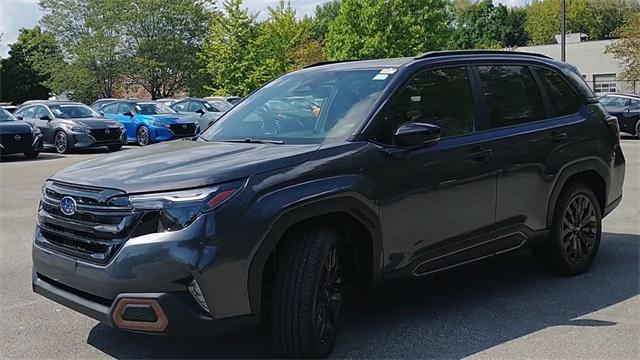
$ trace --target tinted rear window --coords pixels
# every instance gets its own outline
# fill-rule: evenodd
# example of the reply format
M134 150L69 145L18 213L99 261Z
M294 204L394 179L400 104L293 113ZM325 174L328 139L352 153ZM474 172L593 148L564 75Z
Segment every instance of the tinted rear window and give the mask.
M556 111L556 116L562 116L577 113L581 104L581 99L563 78L555 72L547 69L539 68L535 68L549 96L550 100Z
M493 128L517 125L545 119L545 112L543 100L535 81L532 75L526 66L508 65L477 66L482 84L482 91L486 102L489 119Z

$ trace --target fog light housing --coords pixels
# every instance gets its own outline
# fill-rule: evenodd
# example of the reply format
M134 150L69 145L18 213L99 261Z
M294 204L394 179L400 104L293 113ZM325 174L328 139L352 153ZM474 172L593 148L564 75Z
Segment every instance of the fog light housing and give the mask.
M209 313L209 309L207 305L203 294L196 280L194 279L189 283L188 287L189 291L198 304L208 313Z

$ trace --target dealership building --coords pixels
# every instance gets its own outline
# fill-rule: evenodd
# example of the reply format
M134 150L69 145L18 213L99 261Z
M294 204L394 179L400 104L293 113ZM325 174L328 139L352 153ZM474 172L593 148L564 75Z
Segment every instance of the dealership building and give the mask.
M589 41L586 34L576 33L578 34L567 34L566 57L567 62L576 66L587 82L597 95L613 92L640 93L640 79L625 79L623 74L624 70L624 64L614 58L612 54L606 53L606 48L616 40ZM561 60L560 36L556 36L558 44L535 46L520 47L514 50L519 51L537 53L545 55L557 60Z

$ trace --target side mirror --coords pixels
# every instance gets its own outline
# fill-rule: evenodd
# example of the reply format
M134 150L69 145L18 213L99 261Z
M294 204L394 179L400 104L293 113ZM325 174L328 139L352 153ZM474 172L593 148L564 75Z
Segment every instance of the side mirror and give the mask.
M424 123L419 123L408 123L404 124L397 129L394 135L395 141L397 145L404 148L427 147L435 145L441 139L441 128L435 125Z
M51 118L47 115L42 115L44 116L40 116L39 119L42 120L51 121Z
M100 111L99 114L104 117L105 115L106 114L102 111Z
M122 115L130 117L133 117L134 116L132 112L128 111L126 113L125 111Z
M201 108L200 108L195 111L195 112L201 115L204 115L205 114L205 110Z
M24 120L23 116L20 115L20 116L15 117L19 120Z

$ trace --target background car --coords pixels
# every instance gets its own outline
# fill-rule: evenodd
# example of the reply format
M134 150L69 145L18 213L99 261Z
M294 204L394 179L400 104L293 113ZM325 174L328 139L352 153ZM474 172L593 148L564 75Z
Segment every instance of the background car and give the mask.
M118 100L119 99L113 98L102 98L104 99L99 99L90 105L91 108L97 111L104 105Z
M206 129L210 124L214 122L232 106L223 101L212 101L210 102L204 99L198 98L186 98L171 105L171 108L180 113L188 113L198 117L198 119L200 130Z
M15 111L18 107L10 102L2 102L4 103L0 103L0 108L1 108L11 113L15 112Z
M242 98L233 96L208 96L210 97L206 97L203 99L209 102L213 105L214 103L223 102L227 104L232 107L233 106L241 100L242 100Z
M199 129L197 118L192 115L188 115L180 114L171 108L159 102L153 101L120 100L115 102L104 105L100 110L106 116L122 123L126 130L128 142L135 142L139 145L143 146L155 142L165 141L180 138L193 137L198 133Z
M640 139L640 96L636 95L622 94L608 94L600 98L600 102L610 114L617 117L621 131L635 136Z
M28 158L36 158L42 149L42 135L40 129L28 123L19 121L10 113L0 107L0 156L18 153L23 153Z
M81 103L75 102L45 101L38 101L21 106L15 113L16 118L37 126L42 132L44 145L53 146L58 153L66 153L72 149L80 148L99 147L105 146L112 151L116 151L120 149L125 139L124 128L119 122L107 119L101 116L89 107Z
M174 98L162 98L162 99L155 100L159 102L160 102L168 106L170 106L179 101L180 101L180 99Z

